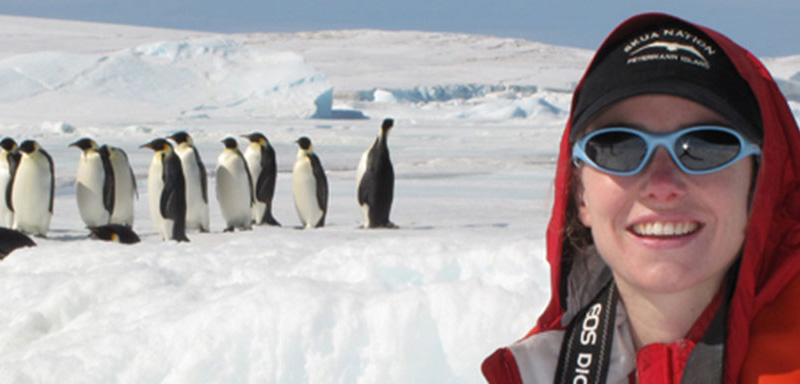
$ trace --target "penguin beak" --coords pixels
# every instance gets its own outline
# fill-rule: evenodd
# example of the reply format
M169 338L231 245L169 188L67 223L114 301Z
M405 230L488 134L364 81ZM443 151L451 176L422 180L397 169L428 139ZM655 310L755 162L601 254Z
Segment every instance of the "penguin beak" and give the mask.
M148 142L148 143L142 145L138 148L148 148L152 149L153 148L153 144L152 142Z

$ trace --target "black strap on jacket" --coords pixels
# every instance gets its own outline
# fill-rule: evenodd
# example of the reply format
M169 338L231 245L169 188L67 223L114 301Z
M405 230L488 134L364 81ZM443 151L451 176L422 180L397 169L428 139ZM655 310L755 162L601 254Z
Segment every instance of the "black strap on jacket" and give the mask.
M555 384L605 384L610 363L618 295L616 287L612 282L603 289L594 300L575 316L567 329L561 347L555 379ZM730 298L733 293L733 284L727 284L725 296L720 307L702 338L692 351L682 374L681 384L697 384L722 383L723 377L727 317ZM736 268L732 268L731 275L735 275Z
M602 384L606 382L611 354L618 296L616 285L612 281L602 290L594 300L575 316L567 329L561 347L555 379L555 384Z

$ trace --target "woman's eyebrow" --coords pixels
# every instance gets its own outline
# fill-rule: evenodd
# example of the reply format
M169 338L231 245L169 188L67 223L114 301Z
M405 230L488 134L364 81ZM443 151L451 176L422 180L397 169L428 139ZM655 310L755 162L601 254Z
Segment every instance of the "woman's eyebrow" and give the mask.
M712 120L705 120L691 123L681 126L681 128L685 128L701 126L719 126L729 128L733 128L731 123L726 120L722 119L714 119Z

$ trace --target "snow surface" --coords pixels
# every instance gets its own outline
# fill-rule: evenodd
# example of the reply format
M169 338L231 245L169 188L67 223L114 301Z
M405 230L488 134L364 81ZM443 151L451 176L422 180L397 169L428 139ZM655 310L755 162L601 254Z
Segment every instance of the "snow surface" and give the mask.
M38 247L17 250L0 264L0 383L482 383L479 365L486 355L524 335L549 298L549 273L544 257L544 231L548 217L557 144L569 106L571 90L591 56L589 51L493 37L419 32L331 31L290 34L213 35L202 33L0 16L0 134L20 140L35 138L55 159L57 183L55 213L47 239L36 239ZM262 131L276 148L279 168L274 214L284 227L257 227L250 232L222 233L223 219L211 192L211 233L189 232L190 243L162 242L152 226L147 208L146 179L152 153L137 146L182 129L191 133L209 170L213 170L223 137ZM135 227L143 242L130 246L88 240L77 210L74 182L79 152L67 145L85 135L128 151L139 185ZM400 230L362 230L355 195L355 166L386 116L396 120L389 142L397 179L392 218ZM310 136L327 172L332 193L326 228L298 231L290 187L297 137ZM765 61L782 84L798 83L800 56ZM799 102L795 93L791 105L797 115ZM214 191L215 176L210 174L209 191Z

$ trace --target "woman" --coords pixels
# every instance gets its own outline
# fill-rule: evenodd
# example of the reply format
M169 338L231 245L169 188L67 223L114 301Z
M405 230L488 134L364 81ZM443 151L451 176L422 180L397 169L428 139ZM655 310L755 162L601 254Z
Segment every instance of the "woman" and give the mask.
M571 117L562 141L556 179L555 204L547 235L553 297L532 331L525 338L492 354L482 365L484 375L491 383L627 383L800 382L800 355L793 349L800 339L800 207L800 134L785 100L765 68L755 57L717 32L662 14L643 14L622 23L603 43L575 92Z

